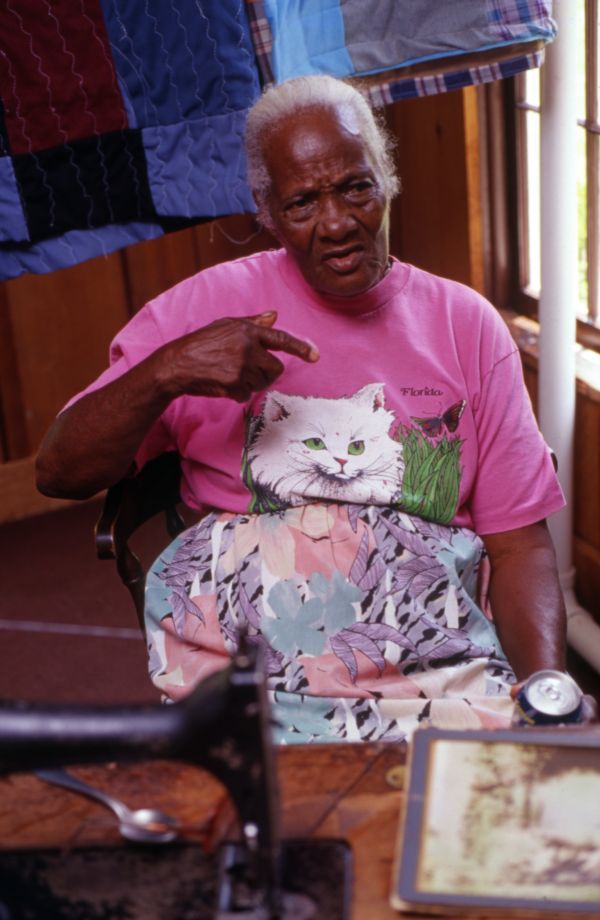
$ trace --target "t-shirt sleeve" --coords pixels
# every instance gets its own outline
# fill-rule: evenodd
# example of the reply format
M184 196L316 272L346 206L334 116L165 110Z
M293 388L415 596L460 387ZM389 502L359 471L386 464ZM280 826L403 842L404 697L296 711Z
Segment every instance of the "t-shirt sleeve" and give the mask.
M502 532L531 524L561 509L565 503L563 494L555 472L550 450L538 427L524 382L520 355L514 345L509 352L495 362L482 381L481 396L474 414L478 436L478 461L477 474L469 503L475 529L480 534Z
M61 411L65 410L86 395L95 391L117 379L145 358L164 343L154 316L151 303L137 313L117 334L111 343L109 351L109 367L83 390L71 398ZM139 470L149 460L165 451L176 449L176 445L162 416L150 428L136 453L135 462Z

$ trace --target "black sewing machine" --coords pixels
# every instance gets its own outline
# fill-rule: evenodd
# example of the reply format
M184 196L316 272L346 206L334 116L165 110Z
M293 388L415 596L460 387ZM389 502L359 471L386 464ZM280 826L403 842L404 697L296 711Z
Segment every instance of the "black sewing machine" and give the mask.
M76 764L172 759L187 762L208 770L224 783L238 812L243 839L222 846L216 865L200 864L200 850L171 845L153 849L151 857L144 848L113 849L115 873L139 854L140 860L153 864L148 871L156 873L157 861L171 860L175 884L178 872L198 872L215 898L208 912L205 901L180 905L176 914L169 913L168 920L197 920L204 917L277 920L344 920L348 913L349 889L349 849L340 841L305 840L281 841L279 837L277 788L270 734L271 722L261 657L258 650L243 643L229 668L204 680L184 702L163 706L66 707L20 703L0 703L0 774ZM112 920L117 914L101 913L78 902L76 913L70 900L60 914L57 899L52 900L54 914L35 913L21 902L39 865L49 866L39 854L0 851L0 920L16 920L39 916L41 920ZM82 853L82 871L95 861ZM118 918L125 917L137 920L137 914L118 913ZM46 872L42 886L53 876ZM68 859L78 858L74 849Z

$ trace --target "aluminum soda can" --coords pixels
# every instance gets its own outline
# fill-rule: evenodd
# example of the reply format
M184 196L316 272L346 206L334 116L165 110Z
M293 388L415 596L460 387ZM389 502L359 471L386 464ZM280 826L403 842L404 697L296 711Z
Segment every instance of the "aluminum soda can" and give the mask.
M563 672L548 669L536 672L528 678L516 696L513 724L520 725L547 725L570 724L580 722L582 717L582 691L571 677Z

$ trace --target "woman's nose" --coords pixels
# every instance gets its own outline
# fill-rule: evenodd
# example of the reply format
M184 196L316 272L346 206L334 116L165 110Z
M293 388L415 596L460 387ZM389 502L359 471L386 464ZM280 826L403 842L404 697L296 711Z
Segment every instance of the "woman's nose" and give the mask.
M319 218L319 229L322 236L338 239L342 238L354 228L354 220L349 210L344 202L338 200L332 196L322 201L321 204Z

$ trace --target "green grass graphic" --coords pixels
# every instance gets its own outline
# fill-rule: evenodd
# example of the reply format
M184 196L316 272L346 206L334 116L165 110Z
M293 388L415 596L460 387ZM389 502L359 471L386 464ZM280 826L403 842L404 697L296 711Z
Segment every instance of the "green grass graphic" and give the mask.
M402 494L399 505L406 512L444 524L449 523L454 516L458 502L460 479L460 450L462 442L458 437L450 439L445 435L435 442L429 439L416 429L401 426L395 435L403 447L405 466L402 488Z

